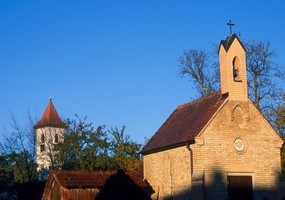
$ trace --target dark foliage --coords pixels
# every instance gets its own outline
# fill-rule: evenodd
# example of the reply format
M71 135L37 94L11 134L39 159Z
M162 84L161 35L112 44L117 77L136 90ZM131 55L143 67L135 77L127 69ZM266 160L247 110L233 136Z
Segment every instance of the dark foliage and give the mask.
M32 199L35 200L39 200L42 198L43 190L44 192L45 181L37 181L36 180L32 181L23 183L15 183L7 184L7 182L1 182L0 185L0 199L3 200L28 200Z

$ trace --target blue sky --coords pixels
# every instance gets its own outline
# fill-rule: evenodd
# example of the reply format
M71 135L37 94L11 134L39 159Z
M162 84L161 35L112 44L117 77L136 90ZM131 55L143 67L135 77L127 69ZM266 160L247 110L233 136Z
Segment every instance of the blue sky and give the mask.
M59 114L63 118L74 118L74 114L78 114L82 118L88 116L87 122L92 122L96 125L104 124L108 127L119 127L126 126L126 132L135 142L144 143L145 138L151 137L178 105L188 102L197 95L187 79L181 79L178 73L178 59L184 49L199 48L211 51L213 46L229 35L229 29L226 25L230 18L235 25L232 32L241 32L241 40L270 40L279 57L276 60L283 69L285 65L285 31L284 24L285 14L284 10L285 4L283 0L271 1L209 1L171 0L157 1L153 0L135 1L128 0L116 1L106 0L102 1L88 0L0 0L0 89L1 93L0 116L0 127L9 127L10 121L10 112L14 113L21 124L25 123L27 109L40 118L51 96Z

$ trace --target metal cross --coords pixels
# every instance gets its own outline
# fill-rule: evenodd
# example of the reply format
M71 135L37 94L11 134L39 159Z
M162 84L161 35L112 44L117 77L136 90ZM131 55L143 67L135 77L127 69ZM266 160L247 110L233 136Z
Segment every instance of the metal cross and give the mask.
M232 35L232 26L234 26L234 25L230 19L229 22L226 24L229 25L230 29L230 35Z

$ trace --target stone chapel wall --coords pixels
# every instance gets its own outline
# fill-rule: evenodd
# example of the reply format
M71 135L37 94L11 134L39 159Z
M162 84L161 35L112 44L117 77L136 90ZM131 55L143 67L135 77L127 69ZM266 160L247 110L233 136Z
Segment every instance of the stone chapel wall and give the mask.
M176 199L183 200L188 200L190 196L189 194L191 185L191 170L190 153L186 146L182 146L173 149L145 155L143 156L144 168L144 177L150 184L153 188L155 192L153 195L154 199L167 199L176 196L175 200Z
M278 137L271 127L253 105L253 104L247 101L228 101L200 136L196 138L196 143L191 146L193 153L193 169L194 173L203 171L204 173L206 191L205 194L206 199L224 199L227 195L227 175L231 174L252 176L254 195L255 199L278 199L272 196L279 185L276 180L281 171L280 160L280 150ZM259 191L271 191L266 194Z

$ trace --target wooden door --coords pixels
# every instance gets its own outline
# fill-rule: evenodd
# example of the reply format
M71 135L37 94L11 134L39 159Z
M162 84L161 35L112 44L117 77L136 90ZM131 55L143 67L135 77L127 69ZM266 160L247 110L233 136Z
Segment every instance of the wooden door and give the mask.
M229 200L252 200L253 198L253 191L252 180L252 176L229 176L227 177L228 181L228 194Z

